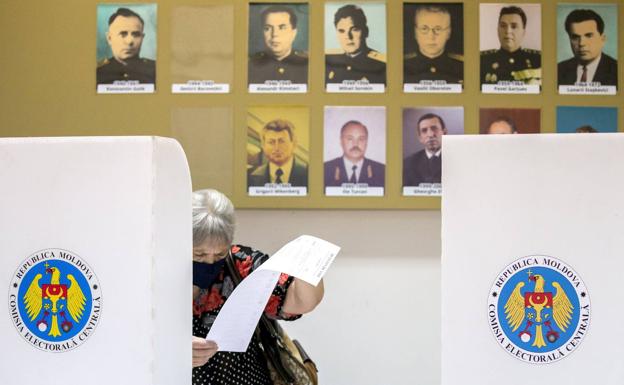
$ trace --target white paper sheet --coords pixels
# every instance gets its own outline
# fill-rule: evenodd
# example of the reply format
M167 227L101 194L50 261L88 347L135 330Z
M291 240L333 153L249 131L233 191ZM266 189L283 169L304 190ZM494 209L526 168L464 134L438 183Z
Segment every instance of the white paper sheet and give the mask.
M340 249L339 247L322 239L307 235L302 235L284 246L240 283L229 297L212 326L206 339L214 341L218 344L220 351L244 352L247 348L260 317L277 282L281 273L286 273L316 286L327 271Z

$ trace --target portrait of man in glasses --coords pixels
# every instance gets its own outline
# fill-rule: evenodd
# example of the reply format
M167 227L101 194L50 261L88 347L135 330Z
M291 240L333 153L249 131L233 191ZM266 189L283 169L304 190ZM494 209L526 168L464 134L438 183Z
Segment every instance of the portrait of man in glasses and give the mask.
M463 84L463 57L462 4L434 3L413 4L405 3L404 8L405 29L404 34L405 49L404 66L404 84L420 83L424 81L442 81L449 84Z

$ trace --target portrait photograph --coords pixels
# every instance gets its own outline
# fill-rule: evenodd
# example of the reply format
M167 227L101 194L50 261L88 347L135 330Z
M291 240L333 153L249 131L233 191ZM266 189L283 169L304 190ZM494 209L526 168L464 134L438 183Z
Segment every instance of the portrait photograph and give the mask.
M97 93L153 93L155 89L156 73L157 31L157 4L98 4L97 9L96 61L96 87Z
M479 7L480 80L482 93L538 94L541 90L542 76L541 61L542 37L541 14L541 4L485 4L481 3Z
M557 4L557 78L558 90L561 94L615 95L617 91L618 79L618 4L605 4L576 3L572 4Z
M596 107L574 106L558 106L556 111L557 119L557 133L613 133L618 132L618 111L617 107Z
M308 191L309 137L309 107L258 106L247 108L247 140L245 144L245 150L247 154L247 176L248 196L306 196Z
M386 20L386 4L382 2L342 3L325 3L325 18L324 22L325 40L325 83L327 92L373 93L384 92L386 84L386 63L387 43Z
M419 107L417 108L403 108L402 112L403 154L402 183L404 196L440 196L442 191L441 181L442 167L441 169L443 135L456 135L464 133L464 107Z
M403 49L404 53L403 68L403 74L404 92L425 93L458 93L462 92L464 80L463 3L403 3Z
M383 196L385 184L386 142L386 108L379 106L326 106L324 111L323 150L325 195L330 196Z
M171 63L172 93L229 93L233 80L234 54L234 7L230 5L207 5L205 6L177 6L173 8L171 22Z
M479 113L479 134L536 134L541 132L541 110L528 108L480 108Z
M249 92L284 93L298 93L307 92L308 75L309 29L309 8L307 3L252 3L249 5L248 86Z

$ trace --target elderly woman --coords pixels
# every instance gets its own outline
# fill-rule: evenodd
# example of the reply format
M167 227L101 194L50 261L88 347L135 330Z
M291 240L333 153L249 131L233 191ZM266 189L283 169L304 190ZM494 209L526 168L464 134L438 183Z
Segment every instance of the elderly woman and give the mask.
M235 223L234 208L230 200L219 191L207 189L193 192L193 385L209 384L246 385L271 385L267 364L258 339L254 335L246 352L242 353L226 352L218 352L218 347L215 342L204 339L224 303L235 288L234 282L225 264L225 258L230 254L240 275L243 279L262 263L268 259L268 255L245 246L232 245ZM312 311L322 299L324 290L322 280L317 287L282 273L264 311L267 316L273 319L295 320L305 313Z

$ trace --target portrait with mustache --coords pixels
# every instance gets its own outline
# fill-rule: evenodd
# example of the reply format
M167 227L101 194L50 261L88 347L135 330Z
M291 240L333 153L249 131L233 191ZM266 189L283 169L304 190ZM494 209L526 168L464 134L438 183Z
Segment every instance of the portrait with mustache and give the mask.
M340 135L340 145L344 155L324 163L324 179L326 187L332 187L341 186L346 183L370 187L383 187L385 180L385 165L381 163L365 157L369 136L368 129L362 122L355 120L349 120L341 126Z
M418 119L416 126L416 135L418 140L423 147L421 150L403 159L403 186L418 186L423 183L433 184L434 183L441 183L442 136L448 133L445 122L440 115L433 113L426 113Z

